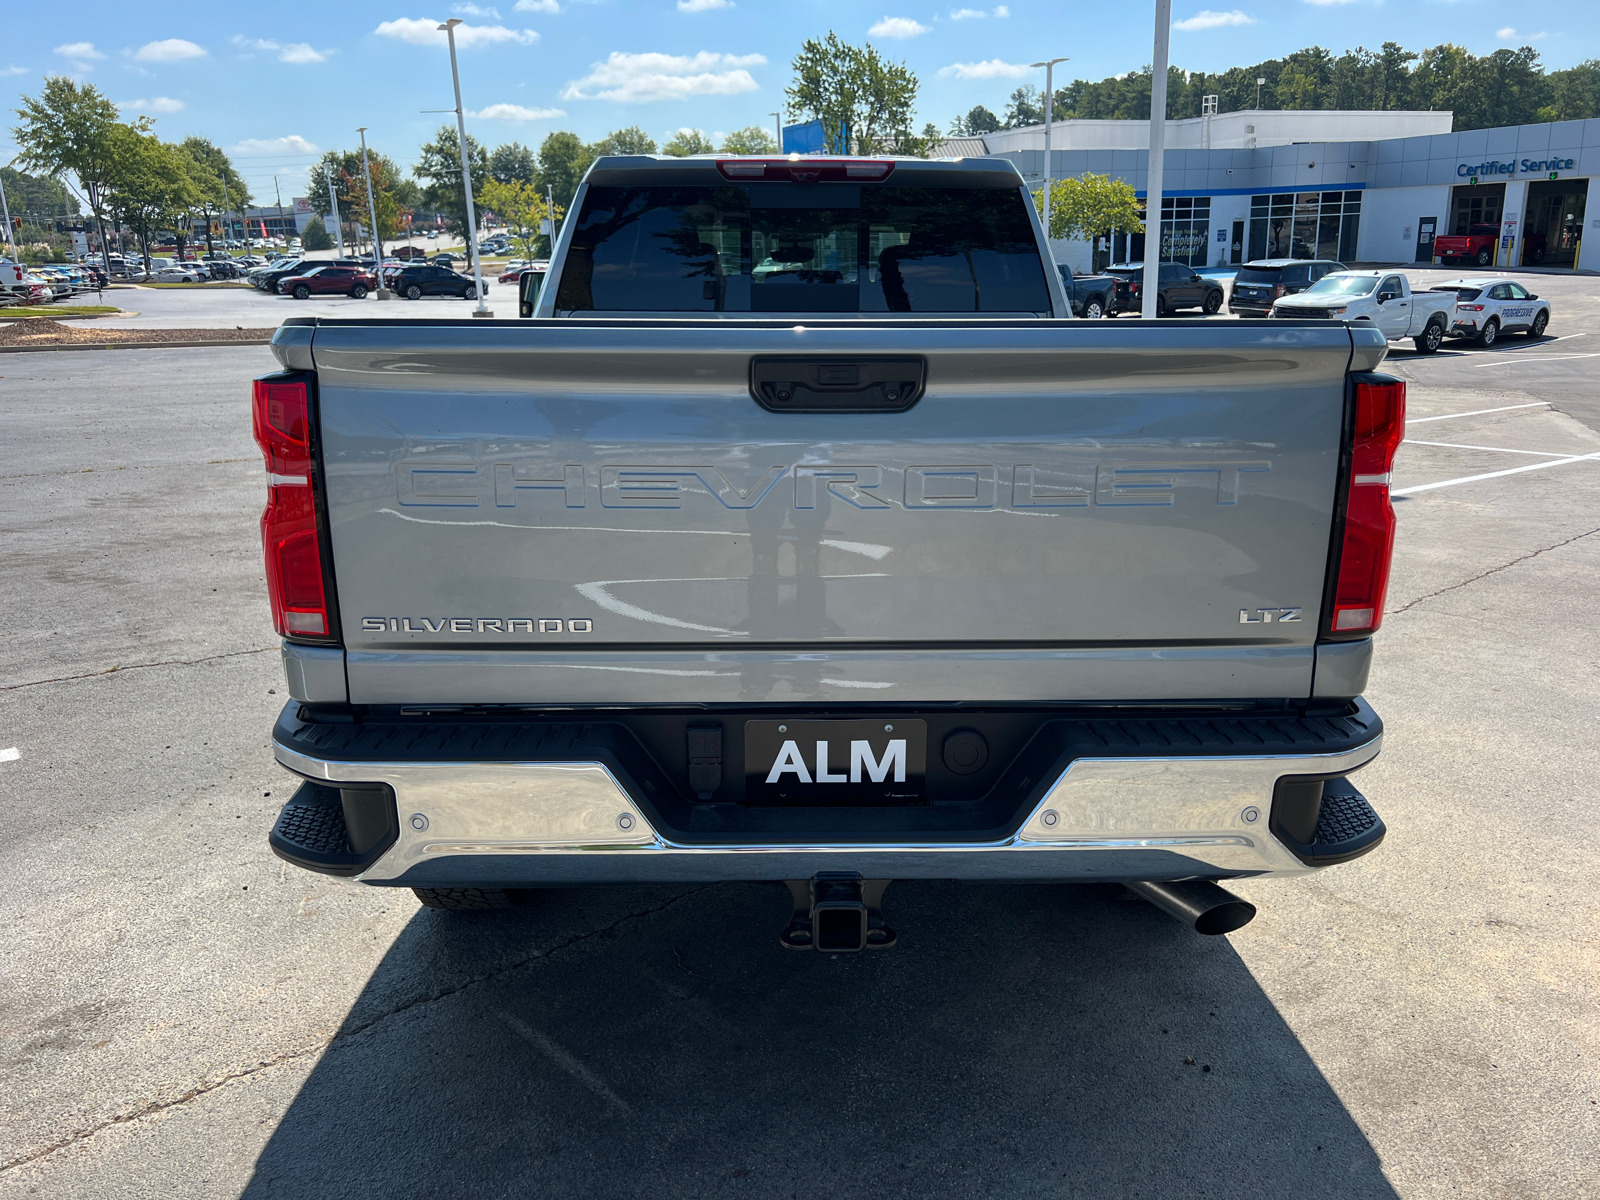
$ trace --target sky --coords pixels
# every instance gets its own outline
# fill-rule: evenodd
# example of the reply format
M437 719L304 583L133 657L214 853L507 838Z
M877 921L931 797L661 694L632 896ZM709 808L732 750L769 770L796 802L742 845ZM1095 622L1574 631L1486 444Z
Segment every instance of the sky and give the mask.
M661 142L687 126L715 136L755 123L771 129L800 44L833 31L848 42L871 41L883 54L912 68L920 81L917 127L930 120L942 129L979 102L1001 115L1014 87L1044 80L1028 63L1068 55L1056 77L1099 79L1140 67L1151 59L1154 0L1107 8L1074 0L1018 0L1002 5L826 0L426 0L358 0L312 5L188 5L81 0L71 6L9 5L0 51L0 89L7 115L51 73L92 82L131 115L150 115L163 139L202 135L229 150L260 204L304 193L305 174L321 151L358 146L357 126L366 125L369 145L409 167L419 147L451 114L425 112L453 107L448 53L437 23L455 16L468 130L489 146L515 140L535 148L551 130L567 129L590 141L636 123ZM1173 0L1172 63L1192 70L1220 71L1318 44L1336 52L1393 40L1413 50L1451 40L1481 55L1503 46L1533 45L1551 70L1600 56L1600 5L1590 0L1547 0L1531 9L1483 0L1208 0ZM8 120L0 124L0 163L16 152Z

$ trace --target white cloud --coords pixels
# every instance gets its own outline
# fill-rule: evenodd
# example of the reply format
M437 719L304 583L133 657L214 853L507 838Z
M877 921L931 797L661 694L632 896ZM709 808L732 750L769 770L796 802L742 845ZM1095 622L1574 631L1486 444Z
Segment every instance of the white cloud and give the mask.
M703 52L688 57L653 53L636 54L613 52L605 61L594 63L588 77L568 83L561 96L566 99L586 99L603 98L623 102L642 102L684 98L695 95L729 95L756 90L758 86L745 67L767 63L762 54L732 55Z
M886 16L869 28L868 35L896 39L908 39L929 32L929 27L909 18Z
M14 76L28 73L30 69L26 67L21 67L12 65L0 70L0 76Z
M518 0L514 7L514 11L521 12L535 12L555 15L561 11L558 0Z
M733 7L732 0L677 0L677 10L686 13L696 13Z
M294 43L284 44L268 39L252 39L236 34L232 39L234 45L244 48L276 53L280 62L295 64L312 64L326 61L327 56L336 53L334 49L319 51L306 43Z
M510 103L495 103L487 106L475 112L467 111L466 116L478 119L523 121L532 121L565 116L565 111L557 108L532 108Z
M1010 16L1009 8L1004 5L999 5L991 12L980 9L964 8L950 10L949 19L955 21L974 19L983 19L992 15L997 18L1005 18Z
M1545 38L1548 33L1542 32L1535 34L1519 34L1514 27L1505 27L1496 32L1497 39L1508 42L1515 41L1529 42Z
M1033 69L1027 65L1008 63L998 58L986 61L969 63L957 63L941 68L937 73L942 77L951 77L968 79L1022 78L1031 74Z
M432 46L447 44L447 35L438 28L439 22L431 19L400 18L395 20L382 22L375 30L377 34L398 39L415 45ZM464 49L475 45L509 42L532 45L540 36L533 30L516 30L497 25L479 26L463 23L454 29L457 46Z
M281 137L268 139L245 139L228 148L230 154L252 157L265 157L275 155L309 155L319 153L317 145L298 135L290 135Z
M181 111L186 107L183 101L174 98L157 96L147 99L141 99L124 102L116 102L119 110L128 111L146 115L153 114L169 114Z
M454 3L452 7L452 12L463 16L484 17L493 19L497 21L502 18L497 8L489 7L481 7L472 3Z
M54 53L70 59L79 60L92 60L105 59L106 55L96 49L92 42L78 42L60 45L54 49Z
M1350 4L1356 2L1356 0L1304 0L1305 3L1311 4L1317 6L1330 6Z
M1182 31L1196 31L1214 28L1255 24L1255 19L1238 9L1225 12L1203 10L1192 17L1174 23L1173 28Z
M1008 18L1010 15L1009 7L1005 5L999 5L993 11L993 15L998 18Z
M133 55L137 60L145 62L174 62L206 56L207 51L193 42L179 38L171 38L148 43L138 49Z

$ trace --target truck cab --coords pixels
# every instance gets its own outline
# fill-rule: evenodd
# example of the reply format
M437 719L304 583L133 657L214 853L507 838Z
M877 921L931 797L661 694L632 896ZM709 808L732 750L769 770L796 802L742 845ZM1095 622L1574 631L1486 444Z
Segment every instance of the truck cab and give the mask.
M1454 324L1455 295L1433 292L1414 293L1405 274L1386 270L1346 271L1327 275L1303 292L1274 301L1271 316L1279 319L1321 320L1330 319L1367 325L1378 330L1386 341L1411 339L1419 353L1434 353Z

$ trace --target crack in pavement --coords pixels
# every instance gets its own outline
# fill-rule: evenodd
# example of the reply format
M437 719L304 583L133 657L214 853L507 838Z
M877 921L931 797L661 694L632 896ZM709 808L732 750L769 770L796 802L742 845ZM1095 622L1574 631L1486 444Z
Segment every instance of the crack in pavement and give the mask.
M0 686L0 693L49 684L95 678L111 674L167 666L199 665L205 663L280 650L279 645L207 656L193 660L165 660L157 662L121 665L81 674L32 681L11 685Z
M1490 576L1537 557L1549 551L1563 547L1582 539L1600 533L1600 527L1573 536L1550 546L1544 547L1495 567L1490 568L1478 574L1459 582L1415 598L1399 608L1388 610L1385 615L1391 616L1400 614L1424 601L1467 586Z
M693 889L652 908L626 914L603 928L576 934L500 968L414 998L375 1015L357 1025L341 1028L338 1032L311 1045L280 1053L270 1058L194 1086L180 1096L167 1101L150 1101L66 1136L31 1153L0 1163L0 1172L6 1172L37 1161L110 1128L182 1106L233 1081L315 1054L358 1036L399 1015L461 993L535 963L546 961L582 942L607 935L629 921L648 918L717 885L712 884Z
M220 465L253 462L258 460L254 457L175 463L126 465L113 468L85 468L56 471L0 475L0 480L47 477L64 477L78 474L97 473L104 474L137 470L161 470L192 467L204 465Z

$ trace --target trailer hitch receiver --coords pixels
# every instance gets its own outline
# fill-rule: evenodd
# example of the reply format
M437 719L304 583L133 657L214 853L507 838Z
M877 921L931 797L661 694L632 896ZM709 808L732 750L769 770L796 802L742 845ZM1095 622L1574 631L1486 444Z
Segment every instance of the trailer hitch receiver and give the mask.
M800 950L814 949L826 953L848 953L868 949L885 949L895 944L897 934L884 923L881 912L882 896L891 880L865 880L855 872L823 872L809 879L785 881L793 900L793 914L779 938L785 948Z

